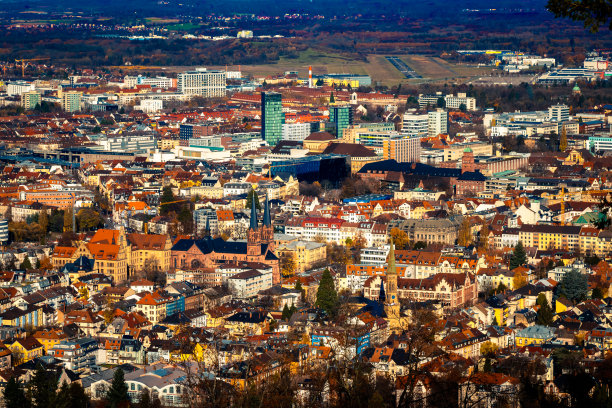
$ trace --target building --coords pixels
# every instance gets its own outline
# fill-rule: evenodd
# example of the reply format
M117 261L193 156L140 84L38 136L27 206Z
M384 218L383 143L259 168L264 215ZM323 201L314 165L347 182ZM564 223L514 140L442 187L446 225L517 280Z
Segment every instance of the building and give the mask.
M326 261L326 244L311 241L293 240L277 246L277 253L281 258L284 254L293 257L296 266L295 271L297 274L308 270L314 267L318 263Z
M68 112L75 112L81 110L81 106L82 92L76 91L63 91L62 94L61 103L62 109Z
M224 97L226 94L226 75L224 71L214 70L208 70L205 68L199 68L194 71L185 72L178 74L177 81L177 87L179 92L183 94L202 96L207 98L220 97Z
M77 372L81 372L95 365L96 361L96 355L98 348L98 341L90 336L73 340L63 340L51 348L48 353L56 359L62 362L65 368Z
M476 99L473 97L469 97L464 93L458 93L456 96L451 94L449 95L445 95L441 92L437 92L436 94L430 95L420 94L418 98L419 107L423 109L429 106L433 107L438 106L438 99L443 98L445 102L445 107L448 109L461 109L462 105L464 105L466 110L471 111L476 110Z
M261 128L262 138L271 146L275 146L283 136L283 125L285 121L285 116L282 107L282 96L280 93L272 92L261 92Z
M41 104L42 99L40 93L36 91L29 91L21 94L21 106L26 110L34 109L36 106Z
M259 227L255 205L254 199L251 211L250 224L247 234L247 241L225 241L221 238L213 238L209 236L203 239L179 239L171 249L171 270L192 271L202 276L214 271L219 265L230 262L256 262L270 266L273 270L273 283L276 284L280 282L279 260L275 253L275 246L268 202L264 205L263 224Z
M309 136L312 132L312 127L310 123L283 123L282 126L282 140L298 141L302 141Z
M545 326L536 325L530 326L517 331L515 334L515 346L522 347L530 345L539 345L554 339L555 335L554 333L554 329Z
M428 112L428 137L435 137L441 134L446 134L448 131L448 113L443 109L436 109L438 110Z
M548 108L548 120L552 122L565 122L569 120L569 116L570 111L568 106L563 104L558 105L554 105Z
M235 274L228 279L228 286L230 290L235 298L243 299L254 298L261 291L271 288L273 279L272 273L264 273L265 270L256 270L252 269L247 271Z
M6 86L6 91L8 96L14 96L21 95L25 93L30 91L34 91L35 87L35 84L31 82L21 81L14 82L9 82Z
M4 219L0 219L0 244L4 244L3 245L7 244L9 239L8 220Z
M127 235L127 239L130 245L130 256L129 267L134 271L149 271L153 270L160 271L167 271L170 266L170 251L172 244L169 236L165 235L131 233Z
M403 162L419 162L421 154L421 142L420 137L415 136L409 137L395 138L389 138L383 141L383 159L393 159L400 163Z
M401 133L408 136L415 137L426 137L429 132L429 114L404 113L403 119Z
M344 129L346 129L353 124L354 111L352 106L348 105L344 106L330 106L329 111L329 120L332 125L335 132L336 137L341 138L343 135Z

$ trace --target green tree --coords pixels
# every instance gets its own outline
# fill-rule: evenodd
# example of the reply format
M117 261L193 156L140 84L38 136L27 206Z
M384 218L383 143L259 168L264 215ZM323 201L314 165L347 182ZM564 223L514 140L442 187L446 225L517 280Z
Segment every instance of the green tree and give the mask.
M445 108L446 106L446 102L444 97L439 97L436 104L438 108Z
M513 253L510 259L509 266L510 270L514 269L525 264L526 262L526 252L523 246L522 241L518 241L518 242L513 251Z
M193 232L194 224L193 220L193 216L190 210L185 205L181 210L177 218L181 225L183 233L190 234Z
M335 103L335 98L333 92L333 90L330 95L329 103L331 104Z
M69 403L68 408L80 408L89 406L90 401L82 385L76 382L72 382L69 387Z
M329 316L334 316L337 309L338 303L338 295L334 283L332 276L328 269L325 269L322 275L317 292L316 301L316 306L317 306L326 311Z
M588 289L587 276L574 269L573 268L563 276L559 285L559 293L575 303L579 302L586 299Z
M88 231L100 227L104 225L104 221L100 214L91 208L82 208L77 214L76 219L79 231Z
M162 195L160 199L160 213L163 215L173 212L178 213L181 208L181 203L177 202L176 203L177 199L174 194L171 186L165 186L162 191Z
M46 408L52 405L56 399L57 379L55 374L44 369L42 365L39 364L36 368L35 372L28 386L28 392L33 404L33 407L38 408Z
M282 311L282 320L287 321L291 318L290 313L289 307L285 304Z
M32 266L31 261L30 261L28 256L27 255L21 263L19 267L20 270L28 270L32 269Z
M305 292L299 279L297 279L296 282L294 289L300 292L301 301L304 301L305 296Z
M593 32L597 32L602 25L608 25L608 29L612 30L612 3L608 0L548 0L547 9L553 13L557 17L569 18L583 23L585 28L589 29Z
M259 201L258 195L256 194L255 190L251 189L247 196L246 207L247 210L250 210L252 205L253 200L255 200L255 206L257 210L261 210L261 205Z
M594 299L603 299L604 297L604 291L601 287L597 287L592 290L591 298Z
M128 406L129 402L128 387L125 381L124 377L124 373L121 368L117 368L114 374L111 386L108 391L106 397L108 403L111 408L116 408L122 406Z
M537 318L536 323L539 325L549 326L553 321L553 312L550 306L546 297L543 293L539 293L536 303L539 307L537 314Z
M3 392L4 402L6 408L29 408L31 405L29 399L27 399L24 391L15 377L11 377L7 382Z

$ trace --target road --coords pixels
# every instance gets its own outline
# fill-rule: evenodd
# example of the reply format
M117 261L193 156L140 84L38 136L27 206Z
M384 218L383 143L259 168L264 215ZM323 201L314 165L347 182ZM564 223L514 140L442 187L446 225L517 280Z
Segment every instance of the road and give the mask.
M422 79L422 76L419 75L402 60L400 58L392 56L386 56L385 58L408 79Z

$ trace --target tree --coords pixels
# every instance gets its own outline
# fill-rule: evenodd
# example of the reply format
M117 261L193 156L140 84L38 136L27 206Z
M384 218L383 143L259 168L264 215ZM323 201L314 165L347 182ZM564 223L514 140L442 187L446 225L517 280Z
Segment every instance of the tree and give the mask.
M459 105L459 109L461 112L465 112L467 111L467 107L466 104L462 103Z
M567 139L567 131L565 126L563 126L560 137L559 151L564 152L567 148L568 144Z
M91 208L82 208L77 214L76 219L79 231L88 231L99 227L104 225L104 220L100 214Z
M280 256L280 265L283 276L288 277L294 275L297 267L294 254L291 252L283 252Z
M190 210L185 205L183 207L178 215L178 220L181 225L182 232L186 234L192 234L194 226L193 216Z
M409 249L410 245L409 237L406 232L398 228L392 228L390 232L390 238L392 239L396 249L401 250Z
M479 236L479 248L484 251L487 251L489 247L488 236L489 238L489 229L488 225L485 221L480 229Z
M65 232L68 231L76 232L77 231L73 231L73 219L72 221L73 213L73 209L69 208L67 208L64 212L63 229Z
M337 293L332 276L328 269L325 269L322 275L317 292L316 299L316 306L317 306L326 311L329 316L334 316L337 309L338 303L338 297Z
M463 219L458 234L458 245L465 247L469 246L472 242L473 238L472 237L471 225L469 220L467 217Z
M113 379L111 385L107 393L106 398L110 407L115 408L122 406L129 406L129 402L128 387L125 381L124 377L124 373L121 368L117 368L114 374Z
M592 290L591 298L594 299L603 299L604 297L604 291L601 287L597 287Z
M444 108L446 107L446 103L445 98L441 96L437 99L437 103L436 104L438 108Z
M539 307L537 314L537 319L536 321L538 325L542 325L547 326L553 323L553 312L550 306L546 297L543 293L539 293L536 303Z
M48 214L46 210L44 210L40 212L38 223L42 230L43 234L43 238L46 237L46 234L48 230L49 224L49 218Z
M5 406L7 408L27 408L31 406L30 401L27 399L24 391L15 377L11 377L8 381L4 389L3 394Z
M585 28L589 29L593 32L597 32L602 25L608 25L608 29L612 30L612 3L608 0L548 0L547 9L557 17L569 18L583 23Z
M257 210L261 210L261 205L259 201L258 195L256 194L255 190L251 189L247 196L246 204L246 208L250 210L251 209L253 200L255 200L255 206Z
M588 289L587 276L574 269L573 268L563 276L559 285L559 293L575 303L579 302L586 299Z
M522 241L518 241L518 242L513 251L513 253L510 259L509 267L511 271L516 268L525 264L526 262L526 252L523 246Z
M57 380L55 374L44 369L42 365L39 364L36 368L35 372L28 386L29 390L29 394L32 399L33 407L38 408L46 408L54 402L56 396Z
M305 292L302 286L301 282L298 277L298 279L296 281L294 289L300 292L301 297L301 301L304 301L305 296Z
M21 263L19 267L20 270L28 270L32 269L32 265L30 261L28 256L27 255Z
M483 342L480 348L481 355L489 357L493 356L498 349L498 346L494 343L490 341Z
M527 274L523 271L518 270L514 272L513 281L513 288L514 290L519 289L523 287L527 284Z
M335 98L333 92L333 90L330 95L329 103L332 104L336 103L335 102Z

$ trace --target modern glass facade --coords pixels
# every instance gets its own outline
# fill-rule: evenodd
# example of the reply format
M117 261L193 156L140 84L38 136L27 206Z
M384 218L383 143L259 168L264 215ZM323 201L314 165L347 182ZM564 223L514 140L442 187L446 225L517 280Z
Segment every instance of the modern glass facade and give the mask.
M274 146L281 140L283 135L282 126L284 124L285 118L282 108L282 96L280 93L272 92L261 92L261 117L262 137L270 146Z
M335 134L337 138L342 138L344 129L348 128L349 126L353 124L353 112L352 107L348 106L331 106L329 112L329 117L330 122L334 124L335 130Z

